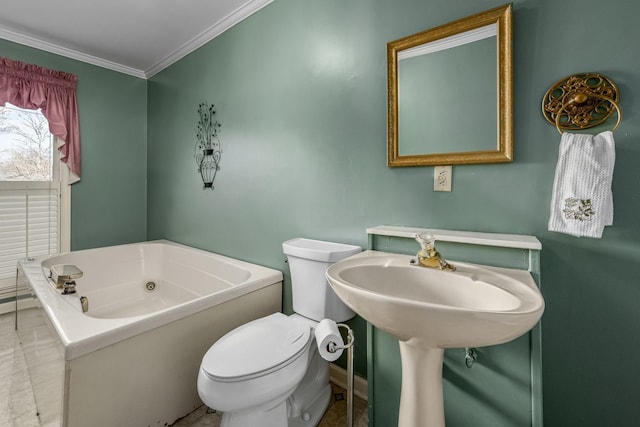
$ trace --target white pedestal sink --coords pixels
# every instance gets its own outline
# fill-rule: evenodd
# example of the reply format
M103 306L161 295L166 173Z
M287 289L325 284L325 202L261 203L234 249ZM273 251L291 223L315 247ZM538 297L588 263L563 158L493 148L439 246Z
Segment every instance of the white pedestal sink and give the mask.
M445 427L442 388L442 366L444 349L458 347L478 347L503 343L519 337L531 329L539 320L544 309L544 299L528 271L475 265L455 262L456 272L443 271L412 265L410 256L374 251L366 251L332 265L327 271L327 277L332 288L345 303L368 322L400 340L402 367L402 385L398 427Z

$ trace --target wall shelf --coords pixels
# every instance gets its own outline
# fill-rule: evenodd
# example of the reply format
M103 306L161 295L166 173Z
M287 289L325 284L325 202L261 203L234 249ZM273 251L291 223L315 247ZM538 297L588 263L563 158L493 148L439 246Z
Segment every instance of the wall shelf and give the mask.
M428 231L435 236L436 241L460 243L479 245L532 250L542 250L541 242L535 236L523 235L492 233L465 231L434 229L396 226L388 226L382 225L369 228L365 229L369 236L376 235L394 237L409 238L413 239L417 233Z

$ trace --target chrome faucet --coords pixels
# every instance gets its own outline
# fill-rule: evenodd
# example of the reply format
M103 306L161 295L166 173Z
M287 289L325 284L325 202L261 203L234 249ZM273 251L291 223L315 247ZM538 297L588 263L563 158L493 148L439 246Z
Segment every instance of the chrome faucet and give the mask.
M74 265L70 265L58 264L60 265L55 265L50 268L50 273L49 277L56 283L56 287L62 289L66 290L65 294L72 293L75 289L75 279L79 279L83 276L83 272L79 268Z
M429 268L433 268L448 271L455 271L456 267L452 265L443 259L440 254L435 248L435 237L430 232L425 232L421 233L417 233L415 239L421 246L420 250L417 254L417 265Z

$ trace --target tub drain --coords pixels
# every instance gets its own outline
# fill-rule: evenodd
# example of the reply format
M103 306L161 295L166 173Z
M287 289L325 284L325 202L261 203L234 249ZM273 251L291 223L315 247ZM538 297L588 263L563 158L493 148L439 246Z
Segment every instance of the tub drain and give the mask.
M150 292L155 290L156 286L155 282L151 281L150 281L145 284L145 289Z

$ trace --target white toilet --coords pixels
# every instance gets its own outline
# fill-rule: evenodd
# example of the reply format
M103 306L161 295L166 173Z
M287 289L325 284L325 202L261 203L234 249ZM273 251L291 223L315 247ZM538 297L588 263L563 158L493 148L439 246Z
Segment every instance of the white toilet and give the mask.
M294 314L290 316L277 313L252 321L233 330L214 343L204 356L199 372L197 384L199 396L206 405L223 413L221 427L283 427L316 426L327 408L331 393L329 381L329 364L319 356L313 330L319 321L326 318L342 323L356 314L340 301L329 286L325 277L326 269L335 262L360 252L361 248L356 246L299 238L283 242L283 250L287 257L291 274Z

